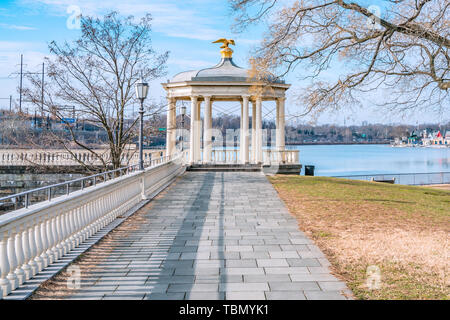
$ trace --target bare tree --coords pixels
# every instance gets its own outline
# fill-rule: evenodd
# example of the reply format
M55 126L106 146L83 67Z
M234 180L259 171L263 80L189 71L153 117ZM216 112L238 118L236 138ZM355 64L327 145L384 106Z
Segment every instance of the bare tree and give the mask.
M53 41L49 45L51 57L46 59L48 75L44 88L44 99L42 99L41 82L38 76L29 76L31 86L24 91L29 100L37 106L43 105L45 110L60 120L70 134L70 139L61 142L70 154L74 146L89 151L107 167L117 168L121 166L122 155L136 134L136 121L126 121L126 109L136 102L134 84L141 77L148 81L161 77L166 73L167 52L159 54L154 51L151 42L151 17L148 13L137 23L133 17L121 18L117 12L112 12L101 18L81 17L81 37L72 43L59 44ZM73 110L87 121L102 128L108 136L108 158L78 139L73 126L67 119L72 115ZM79 160L81 165L86 165L83 161ZM54 139L61 139L56 134Z
M268 24L268 29L264 39L255 51L255 57L260 69L268 68L280 77L295 71L302 80L309 79L310 85L299 94L299 102L304 108L301 114L316 114L327 108L337 109L343 105L358 104L378 89L385 90L383 97L377 96L377 104L385 106L389 109L403 111L418 107L441 111L449 110L450 74L450 58L449 51L450 43L449 2L445 0L386 0L380 3L381 7L371 6L367 8L357 3L343 0L309 0L293 1L269 0L228 0L236 15L236 31L243 31L248 26L265 20Z

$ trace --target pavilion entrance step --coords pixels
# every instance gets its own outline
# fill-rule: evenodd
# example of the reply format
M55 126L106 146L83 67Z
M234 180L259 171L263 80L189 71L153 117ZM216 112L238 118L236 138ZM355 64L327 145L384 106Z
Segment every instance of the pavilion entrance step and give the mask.
M194 164L187 167L187 171L195 171L226 172L235 172L239 171L250 172L261 172L262 168L261 165L255 164L245 164L247 165L241 164Z

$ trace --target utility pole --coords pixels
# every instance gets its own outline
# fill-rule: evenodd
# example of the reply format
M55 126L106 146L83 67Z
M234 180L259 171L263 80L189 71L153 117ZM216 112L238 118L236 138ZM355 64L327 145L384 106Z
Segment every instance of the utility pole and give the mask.
M22 85L23 67L23 54L21 54L21 58L20 75L20 79L19 96L19 113L23 112L22 111Z
M44 63L42 63L42 74L41 91L41 115L43 118L44 104Z
M10 100L9 98L10 102L10 108L9 109L11 110L9 110L11 114L12 110L12 95L10 95Z

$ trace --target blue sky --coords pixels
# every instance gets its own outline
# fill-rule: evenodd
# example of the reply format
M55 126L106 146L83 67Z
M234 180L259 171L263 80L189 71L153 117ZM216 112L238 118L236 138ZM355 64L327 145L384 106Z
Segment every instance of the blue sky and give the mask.
M66 11L72 6L78 6L83 15L101 15L114 9L124 15L140 16L147 11L153 15L153 45L156 50L162 51L170 50L170 57L168 63L168 78L182 71L207 67L214 65L220 60L218 45L210 42L222 37L235 39L236 45L233 58L237 64L243 67L248 67L249 50L261 39L264 29L264 25L255 26L241 34L233 34L230 29L233 20L227 0L193 0L189 1L173 0L129 0L125 1L103 0L20 0L12 1L0 0L0 98L7 98L11 94L17 99L18 78L12 74L19 71L20 56L23 52L26 72L38 72L44 56L48 55L47 44L53 40L60 41L76 39L80 30L68 28L66 24L71 14ZM359 124L365 120L372 122L404 122L411 123L427 121L437 122L441 120L439 115L417 115L404 119L393 120L381 112L370 112L366 109L337 114L325 114L319 118L319 123L333 123L342 124L345 117L347 122ZM151 84L151 94L159 101L164 95L164 91L159 84L162 80ZM286 79L294 88L302 85L293 74ZM288 114L295 115L296 109L288 95ZM0 100L0 107L9 106L9 100ZM380 1L364 1L365 4L379 4ZM268 112L273 105L266 105Z

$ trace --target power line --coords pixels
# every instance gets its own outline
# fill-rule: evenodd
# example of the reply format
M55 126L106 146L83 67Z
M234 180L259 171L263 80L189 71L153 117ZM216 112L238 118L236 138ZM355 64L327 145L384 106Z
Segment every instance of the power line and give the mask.
M23 68L23 54L21 54L20 74L20 79L19 96L19 112L22 113L22 86Z

